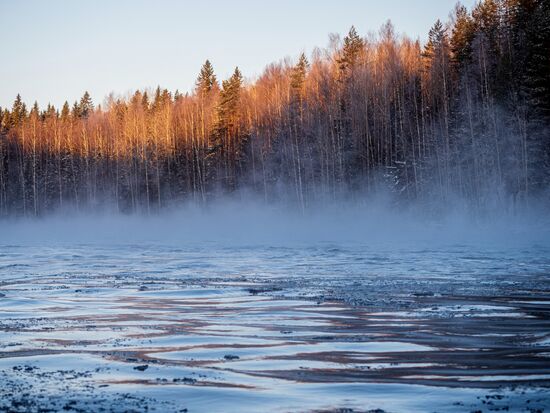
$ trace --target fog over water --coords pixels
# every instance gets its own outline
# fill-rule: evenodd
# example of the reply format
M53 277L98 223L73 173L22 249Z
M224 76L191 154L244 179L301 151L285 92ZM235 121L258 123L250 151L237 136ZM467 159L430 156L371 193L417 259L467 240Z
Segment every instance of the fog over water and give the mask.
M547 212L534 208L528 213L510 212L474 217L457 206L434 216L433 209L414 208L400 209L387 198L369 202L344 202L301 210L285 205L248 201L222 201L201 207L187 206L148 216L107 213L59 213L36 219L13 219L0 221L0 411L62 411L72 406L81 411L138 411L257 412L260 404L265 411L337 412L349 411L412 412L441 411L449 412L482 411L490 400L496 411L542 411L550 407L549 388L550 235Z
M534 207L520 211L503 208L482 216L474 216L461 208L458 203L435 215L421 205L405 208L398 207L385 196L371 201L344 202L310 206L305 212L285 204L267 204L261 201L247 200L220 200L206 206L187 204L150 215L110 213L106 211L86 212L60 212L40 218L13 218L0 222L0 244L88 243L111 244L131 243L178 244L209 242L238 246L255 245L302 245L322 243L347 243L362 244L372 247L417 246L432 247L461 244L491 247L510 247L533 244L550 244L550 216L544 208Z
M195 90L186 94L164 88L131 90L123 96L110 95L102 105L80 72L80 84L88 89L78 101L61 106L25 105L25 91L0 111L0 412L84 411L89 412L310 412L535 412L550 411L550 36L548 0L518 1L481 0L471 9L457 5L447 21L435 21L424 43L402 34L388 20L377 34L366 34L352 26L345 36L331 35L328 47L272 63L256 78L250 79L240 57L231 75L213 52L196 73ZM291 15L313 22L309 3L304 17L294 7ZM263 47L271 56L282 56L275 48Z

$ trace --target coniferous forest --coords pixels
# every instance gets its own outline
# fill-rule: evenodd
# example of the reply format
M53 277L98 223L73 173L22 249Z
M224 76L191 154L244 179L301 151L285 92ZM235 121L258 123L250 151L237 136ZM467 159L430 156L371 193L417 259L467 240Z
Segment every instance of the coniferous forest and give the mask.
M525 206L532 199L548 199L550 170L550 4L547 0L483 0L471 10L457 4L448 22L435 21L425 43L398 35L389 21L376 35L360 36L353 27L345 37L331 36L328 48L270 65L255 81L246 81L237 67L230 79L217 79L214 66L207 60L200 70L194 91L184 94L163 89L136 92L126 98L108 97L103 105L95 104L87 91L79 101L59 107L27 107L18 95L11 108L0 108L0 216L41 215L59 208L91 209L109 205L122 212L150 213L182 201L207 202L219 195L238 194L244 190L270 202L285 198L305 210L316 201L367 196L382 187L392 192L402 203L437 199L448 203L461 198L475 211L496 205Z

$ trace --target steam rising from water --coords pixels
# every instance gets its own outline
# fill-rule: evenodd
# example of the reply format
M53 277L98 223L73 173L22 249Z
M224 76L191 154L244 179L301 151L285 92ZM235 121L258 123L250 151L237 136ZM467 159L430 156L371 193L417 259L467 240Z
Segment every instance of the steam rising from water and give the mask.
M527 213L500 211L492 215L476 219L457 208L449 210L435 218L419 206L403 210L393 207L388 198L379 198L374 201L335 203L311 208L305 212L282 205L267 205L262 202L225 200L203 207L188 205L164 211L155 215L124 215L106 212L84 213L60 213L43 218L31 219L13 219L0 222L0 245L56 242L76 244L87 243L116 244L124 243L183 244L206 242L214 242L229 246L264 245L298 245L324 243L353 243L376 247L410 246L433 247L455 244L479 245L507 247L538 244L550 245L550 215L542 209L533 208Z

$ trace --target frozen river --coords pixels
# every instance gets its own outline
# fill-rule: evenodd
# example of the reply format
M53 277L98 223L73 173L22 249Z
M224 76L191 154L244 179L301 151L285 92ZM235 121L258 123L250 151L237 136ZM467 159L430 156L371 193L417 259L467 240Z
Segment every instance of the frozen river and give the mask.
M457 245L434 248L319 244L289 248L260 246L229 247L211 243L188 245L75 245L51 243L47 246L1 245L0 250L0 411L98 411L281 412L363 412L373 410L391 412L543 411L550 408L550 249L540 244L498 249Z

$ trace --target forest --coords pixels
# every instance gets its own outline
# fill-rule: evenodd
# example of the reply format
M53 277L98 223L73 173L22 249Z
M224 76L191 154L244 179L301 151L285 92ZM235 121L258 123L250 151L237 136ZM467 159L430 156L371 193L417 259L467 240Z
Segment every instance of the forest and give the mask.
M219 81L209 60L201 67L194 90L184 94L163 89L137 91L125 97L108 96L102 105L95 105L87 92L74 104L27 107L18 94L11 108L0 108L0 216L40 216L60 208L80 210L112 208L121 212L151 213L188 201L204 204L221 196L241 196L245 191L269 203L284 199L304 211L320 202L364 197L383 188L403 204L439 200L444 204L460 199L476 212L507 205L519 208L534 198L548 203L550 176L550 4L548 0L483 0L470 10L458 4L446 22L435 21L425 43L397 34L390 21L376 34L361 36L353 26L345 36L331 35L328 47L268 65L260 76L248 82L237 67L230 78Z

